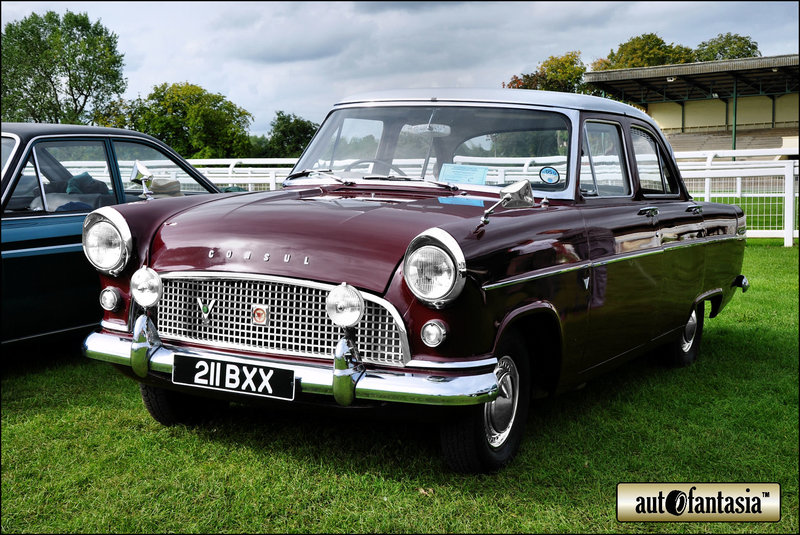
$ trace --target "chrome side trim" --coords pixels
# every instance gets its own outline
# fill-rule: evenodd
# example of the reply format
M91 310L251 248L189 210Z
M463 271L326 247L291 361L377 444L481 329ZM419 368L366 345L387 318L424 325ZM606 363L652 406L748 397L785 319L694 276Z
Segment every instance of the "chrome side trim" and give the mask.
M611 258L594 262L592 262L592 267L613 264L619 262L631 260L650 256L658 254L663 254L664 249L660 247L641 252L638 252L621 255Z
M2 258L16 258L30 256L34 256L42 254L55 254L77 252L82 251L82 246L79 244L66 244L64 245L60 245L20 249L5 251L2 252Z
M590 262L579 262L581 263L572 264L568 267L561 267L545 268L537 273L495 283L489 284L482 286L482 289L487 291L522 283L555 275L567 273L585 268L591 267L592 263Z
M431 405L473 405L491 401L497 397L498 387L494 371L473 375L446 377L433 374L383 370L368 370L361 378L355 388L355 399L361 399ZM300 384L301 391L307 393L333 395L333 368L330 362L322 363L288 363L267 357L257 358L230 355L212 351L186 350L164 345L150 345L145 352L149 355L149 370L171 374L175 355L179 353L200 358L211 358L224 362L265 365L292 370ZM85 340L83 346L84 355L88 358L120 365L131 366L131 354L132 344L130 339L107 333L92 333Z
M741 241L744 237L727 235L725 236L697 239L688 243L676 242L664 244L660 247L641 252L630 253L603 260L576 263L567 267L553 267L543 269L536 273L494 283L483 285L482 289L487 291L527 282L551 276L558 275L585 268L592 268L652 255L659 254L675 249L700 246L712 243L731 241Z

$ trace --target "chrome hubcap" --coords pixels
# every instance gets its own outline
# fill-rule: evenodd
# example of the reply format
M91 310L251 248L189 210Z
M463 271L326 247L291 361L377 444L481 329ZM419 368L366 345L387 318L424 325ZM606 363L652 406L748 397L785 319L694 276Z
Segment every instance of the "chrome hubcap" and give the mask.
M516 366L510 357L504 356L499 361L495 371L497 377L499 392L498 397L493 401L486 404L484 410L484 425L487 441L492 448L499 448L505 443L509 435L516 416L519 390L519 374Z
M682 337L682 342L681 347L683 352L687 353L691 348L695 338L697 330L697 319L696 312L692 311L689 319L684 329Z

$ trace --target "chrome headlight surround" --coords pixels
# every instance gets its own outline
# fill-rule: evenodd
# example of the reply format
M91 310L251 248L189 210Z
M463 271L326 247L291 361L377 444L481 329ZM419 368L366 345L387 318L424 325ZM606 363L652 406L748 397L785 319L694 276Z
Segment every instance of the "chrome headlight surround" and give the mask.
M403 265L405 282L411 291L420 301L433 308L440 309L456 299L460 294L466 282L466 261L463 252L455 239L448 232L435 227L426 230L414 238L409 245L405 254ZM424 263L424 255L419 254L424 247L430 255L446 255L442 259L452 274L449 278L449 284L445 284L446 289L431 293L425 293L414 279L415 274L420 271L420 263Z
M90 213L84 220L82 232L82 245L84 254L92 265L99 271L116 277L125 267L132 256L133 250L132 234L125 220L120 213L111 207L102 207ZM104 259L98 253L97 248L106 247L110 249L101 253L110 253L110 259ZM106 236L100 235L100 231L106 231ZM106 243L97 243L99 239Z

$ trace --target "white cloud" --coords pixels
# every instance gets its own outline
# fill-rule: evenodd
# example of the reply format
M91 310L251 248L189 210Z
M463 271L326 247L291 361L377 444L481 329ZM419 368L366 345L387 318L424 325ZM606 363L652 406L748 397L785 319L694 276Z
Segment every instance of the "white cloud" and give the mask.
M730 32L752 37L764 55L798 53L798 4L794 2L185 2L2 2L2 24L48 10L85 12L119 36L118 49L125 54L126 99L148 94L154 85L187 81L224 95L256 116L250 132L260 135L267 132L277 109L320 123L330 106L345 95L372 89L465 86L496 88L516 74L531 72L546 58L578 49L587 65L637 34L656 33L666 41L692 47L721 33Z

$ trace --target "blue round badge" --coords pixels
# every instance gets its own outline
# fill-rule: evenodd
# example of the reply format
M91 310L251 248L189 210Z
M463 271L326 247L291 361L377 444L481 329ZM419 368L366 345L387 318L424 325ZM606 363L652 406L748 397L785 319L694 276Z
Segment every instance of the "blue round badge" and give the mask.
M540 179L544 182L548 184L555 184L560 181L560 177L559 173L555 168L551 167L545 167L540 170L539 175Z

